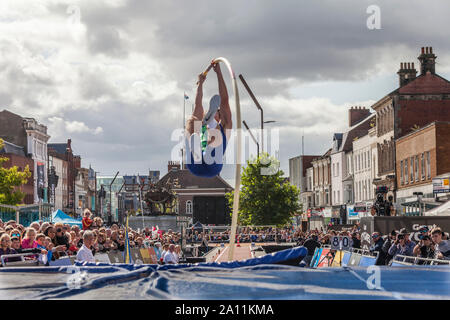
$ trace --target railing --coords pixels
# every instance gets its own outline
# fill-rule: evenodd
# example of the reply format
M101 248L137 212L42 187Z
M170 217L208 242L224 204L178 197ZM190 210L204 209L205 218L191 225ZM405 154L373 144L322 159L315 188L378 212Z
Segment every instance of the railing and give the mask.
M24 253L22 254L12 254L2 255L1 258L1 263L3 267L10 266L28 266L39 265L39 260L34 258L37 254L35 253ZM6 261L12 259L16 258L20 258L20 260L18 261ZM28 256L33 257L32 259L27 260L24 258Z
M450 260L445 260L426 258L416 257L401 255L396 255L393 260L393 262L401 263L407 265L450 265ZM422 262L424 263L419 263Z

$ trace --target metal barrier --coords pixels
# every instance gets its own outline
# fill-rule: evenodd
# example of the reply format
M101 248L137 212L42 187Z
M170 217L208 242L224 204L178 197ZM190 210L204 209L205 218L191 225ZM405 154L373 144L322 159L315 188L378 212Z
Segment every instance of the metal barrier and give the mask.
M1 258L1 263L3 267L12 266L35 266L39 265L39 263L38 259L30 259L26 260L25 257L30 256L35 257L38 255L35 253L24 253L20 254L10 254L2 255ZM11 259L12 258L20 258L20 261L6 261Z
M416 257L401 255L396 255L393 260L392 263L399 263L407 265L450 265L450 260L445 260L435 259ZM419 262L424 262L422 263Z

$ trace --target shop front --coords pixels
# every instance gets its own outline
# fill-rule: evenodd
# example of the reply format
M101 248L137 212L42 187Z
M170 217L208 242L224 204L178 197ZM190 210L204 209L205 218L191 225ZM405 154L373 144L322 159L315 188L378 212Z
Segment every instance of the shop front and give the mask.
M349 224L356 224L362 217L366 217L371 216L370 211L371 211L372 203L370 202L363 202L354 204L350 205L347 205L347 220Z

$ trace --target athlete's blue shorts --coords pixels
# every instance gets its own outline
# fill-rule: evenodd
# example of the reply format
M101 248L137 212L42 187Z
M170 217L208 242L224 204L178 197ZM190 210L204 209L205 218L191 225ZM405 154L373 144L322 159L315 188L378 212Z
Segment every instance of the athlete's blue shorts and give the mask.
M191 150L189 138L185 140L186 150L186 166L191 173L197 176L210 178L215 176L219 174L223 167L223 157L224 157L227 144L226 136L223 128L221 124L219 124L222 137L222 144L216 147L212 147L207 144L206 150L201 152L201 161L199 160L195 162L193 154Z

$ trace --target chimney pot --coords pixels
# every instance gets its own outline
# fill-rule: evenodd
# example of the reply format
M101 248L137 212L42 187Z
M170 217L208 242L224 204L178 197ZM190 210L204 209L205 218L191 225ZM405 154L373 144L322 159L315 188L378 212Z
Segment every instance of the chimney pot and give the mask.
M403 69L403 63L400 64L400 69Z
M430 53L432 53L432 47L430 47Z
M414 62L412 62L412 69L415 69L414 64Z
M424 47L421 48L421 53L424 54Z
M430 53L429 52L429 47L426 47L426 54Z

